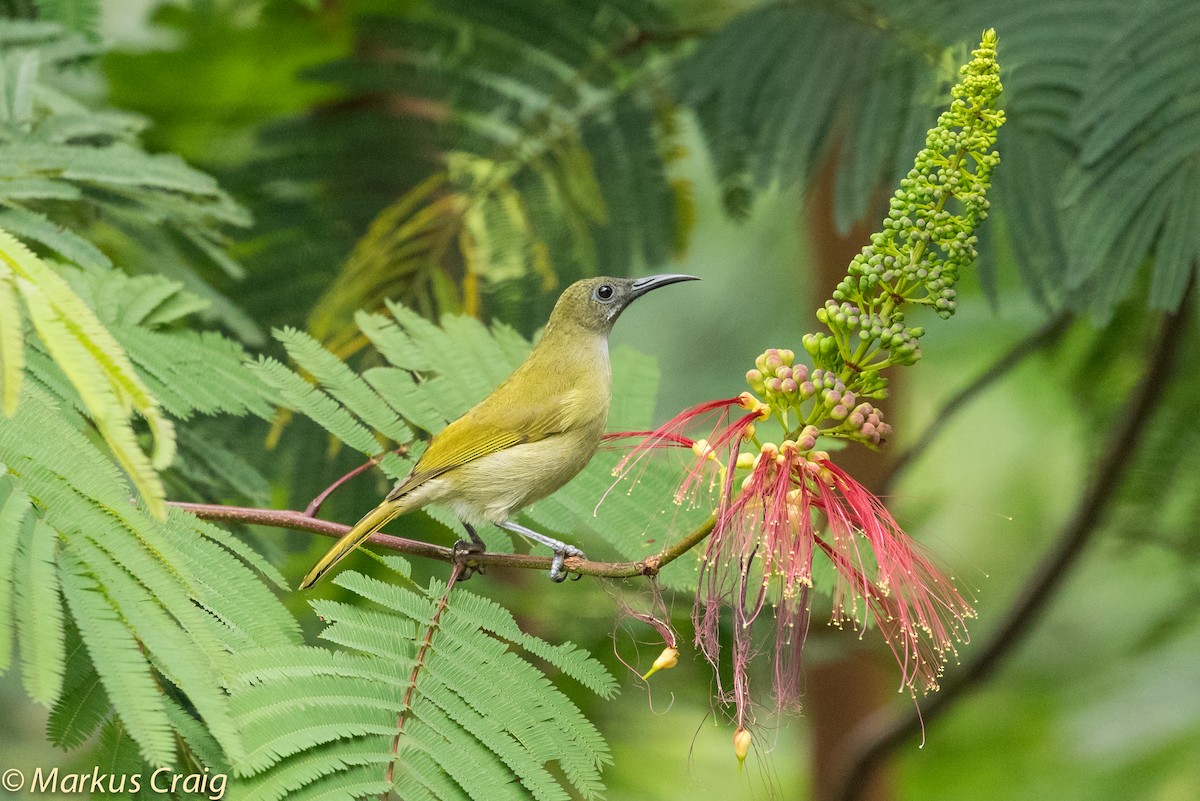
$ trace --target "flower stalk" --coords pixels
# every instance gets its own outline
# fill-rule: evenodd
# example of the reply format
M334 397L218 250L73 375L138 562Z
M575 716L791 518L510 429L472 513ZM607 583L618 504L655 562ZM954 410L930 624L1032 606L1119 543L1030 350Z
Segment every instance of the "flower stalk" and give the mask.
M754 650L750 628L769 609L775 618L775 697L778 708L795 702L799 666L809 619L814 559L819 555L831 563L837 578L832 588L833 624L878 628L901 666L901 688L914 695L937 689L944 664L967 639L966 623L975 613L953 584L905 534L882 502L819 450L823 438L845 440L878 449L893 433L877 403L888 396L885 369L918 362L924 328L910 324L905 307L929 307L942 319L956 311L956 280L976 258L977 228L987 215L990 178L1000 159L993 147L1005 113L995 107L1001 91L994 30L987 30L952 92L953 101L927 135L926 143L890 201L882 228L850 263L847 274L815 316L825 329L800 339L810 363L799 363L792 349L769 348L745 375L750 392L687 409L641 440L614 471L626 476L638 461L660 447L690 447L695 455L673 499L680 504L716 493L713 528L700 561L700 585L694 612L696 646L715 667L719 663L728 610L732 610L732 684L724 687L718 670L718 698L732 705L739 738L748 746L752 720L747 667Z

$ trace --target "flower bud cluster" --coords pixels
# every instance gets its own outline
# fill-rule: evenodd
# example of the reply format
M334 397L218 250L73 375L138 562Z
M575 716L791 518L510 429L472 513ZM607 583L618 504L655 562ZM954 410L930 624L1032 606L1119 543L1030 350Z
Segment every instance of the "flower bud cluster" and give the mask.
M833 293L834 304L872 310L872 315L859 314L858 335L863 341L876 340L891 354L889 363L911 363L920 357L914 341L922 335L920 329L907 329L905 340L892 347L872 333L876 331L897 334L895 308L906 301L929 305L943 319L956 311L956 282L961 271L977 258L975 229L987 216L990 204L986 196L999 156L993 149L998 128L1004 121L1004 113L994 108L1001 89L995 57L995 36L990 31L973 54L973 60L962 68L963 79L953 90L954 102L927 134L926 144L891 200L883 228L851 263L848 274Z
M793 350L771 348L760 355L745 379L764 407L763 420L775 415L785 430L784 444L792 443L801 454L811 451L820 435L844 438L875 446L888 439L893 430L870 400L886 396L886 381L880 371L893 365L911 365L921 358L919 343L925 329L905 323L904 303L929 306L943 319L955 313L956 283L961 271L977 257L975 230L988 214L987 190L999 158L993 147L1005 114L994 107L1001 89L995 57L996 33L987 31L953 92L954 101L927 135L926 144L892 198L882 228L850 264L848 273L816 316L829 333L809 333L801 341L813 365L796 364Z
M783 449L806 454L814 449L820 436L826 434L877 446L890 436L891 426L883 422L882 413L849 386L837 372L821 368L810 369L807 365L794 363L795 354L789 350L771 348L756 358L756 367L747 373L747 382L755 394L743 393L740 405L751 411L758 411L764 420L774 412L795 412L801 421L801 427L788 432L780 447L768 442L760 446L761 454L770 451L771 459ZM752 469L760 457L741 453L735 465L740 469ZM696 440L692 447L698 456L713 457L707 440ZM870 387L882 380L876 375L865 376L853 375L854 384ZM756 435L752 425L748 430L747 439Z
M827 326L848 343L878 343L879 347L889 353L889 362L901 364L913 364L920 358L918 340L924 333L924 327L905 327L903 311L894 311L888 316L877 313L864 312L857 304L846 301L839 303L831 298L817 313L818 320ZM830 337L824 337L821 341L828 341Z
M867 402L863 402L854 407L843 420L839 433L848 438L857 440L870 445L876 446L889 439L892 432L892 426L884 421L882 411Z

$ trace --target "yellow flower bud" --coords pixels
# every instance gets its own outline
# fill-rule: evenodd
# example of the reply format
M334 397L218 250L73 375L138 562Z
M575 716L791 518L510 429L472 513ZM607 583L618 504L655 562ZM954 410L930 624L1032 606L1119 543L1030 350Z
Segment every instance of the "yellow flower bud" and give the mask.
M744 392L739 395L739 405L751 412L757 412L759 420L767 420L771 415L770 406L760 400L748 392Z
M701 439L695 440L692 446L693 452L698 456L711 460L715 459L715 452L706 439Z
M750 469L754 466L756 457L752 454L746 453L740 453L737 458L736 465L737 469Z
M751 736L748 730L743 727L739 727L735 732L733 737L734 751L738 761L738 769L740 774L751 745Z
M670 646L663 650L654 663L652 667L647 673L642 676L642 680L646 680L652 675L660 670L673 668L678 664L678 649Z

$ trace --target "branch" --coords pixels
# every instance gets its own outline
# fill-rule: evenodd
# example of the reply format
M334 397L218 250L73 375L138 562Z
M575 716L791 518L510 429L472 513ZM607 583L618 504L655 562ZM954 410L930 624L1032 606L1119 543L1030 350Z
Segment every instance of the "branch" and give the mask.
M1162 390L1174 371L1177 351L1187 324L1187 300L1179 313L1167 315L1155 339L1141 380L1136 385L1138 394L1131 399L1103 449L1089 483L1076 505L1074 512L993 635L969 665L955 673L940 692L932 696L923 710L915 710L896 716L882 710L849 734L848 754L834 798L849 801L859 798L875 768L900 744L941 715L970 690L987 679L1032 630L1039 614L1043 612L1083 551L1096 534L1105 515L1115 499L1119 485L1133 463L1134 451L1152 416L1168 394Z
M351 526L312 517L299 511L178 502L168 502L173 506L189 512L202 519L221 522L233 522L310 532L338 539L350 530ZM564 564L568 570L577 574L604 577L655 576L661 568L677 559L706 538L712 531L716 519L710 518L679 540L653 555L637 561L600 562L574 557L567 558ZM402 553L453 563L455 559L452 549L423 541L377 533L368 538L369 543ZM488 552L470 556L469 563L476 566L495 566L527 569L550 570L552 558L531 555Z
M1070 315L1066 312L1060 312L1046 321L1042 326L1016 343L974 379L944 402L931 421L914 443L891 460L889 470L882 479L877 491L880 496L888 494L902 473L908 468L923 454L953 417L986 388L1010 372L1029 356L1054 343L1066 330L1070 321Z

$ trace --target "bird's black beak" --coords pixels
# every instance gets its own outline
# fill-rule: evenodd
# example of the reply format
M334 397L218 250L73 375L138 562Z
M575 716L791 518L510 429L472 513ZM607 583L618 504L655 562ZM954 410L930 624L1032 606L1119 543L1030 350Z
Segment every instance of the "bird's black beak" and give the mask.
M662 274L638 279L631 284L631 298L637 298L655 289L671 284L685 281L700 280L697 276L682 274Z

